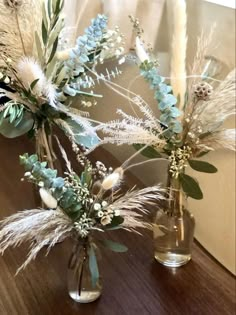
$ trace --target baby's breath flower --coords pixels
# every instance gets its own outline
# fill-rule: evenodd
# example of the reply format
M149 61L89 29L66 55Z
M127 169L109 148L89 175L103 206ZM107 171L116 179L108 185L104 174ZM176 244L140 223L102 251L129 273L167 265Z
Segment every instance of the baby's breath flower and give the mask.
M94 210L98 211L99 210L101 209L101 205L99 203L95 203L94 206Z
M107 201L102 201L102 207L104 207L104 208L108 205Z
M100 218L104 216L104 212L102 211L98 211L97 217L98 216Z

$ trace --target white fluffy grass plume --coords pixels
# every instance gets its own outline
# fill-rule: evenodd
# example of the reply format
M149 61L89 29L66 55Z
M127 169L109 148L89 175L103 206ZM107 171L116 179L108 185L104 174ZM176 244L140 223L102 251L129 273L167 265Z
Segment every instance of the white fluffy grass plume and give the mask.
M43 96L47 98L50 104L50 105L54 106L56 99L56 90L54 86L46 77L40 66L34 58L28 57L23 57L19 62L17 65L17 72L20 79L26 89L29 89L31 84L36 80L38 80L37 84L35 85L33 89L33 93L37 96Z

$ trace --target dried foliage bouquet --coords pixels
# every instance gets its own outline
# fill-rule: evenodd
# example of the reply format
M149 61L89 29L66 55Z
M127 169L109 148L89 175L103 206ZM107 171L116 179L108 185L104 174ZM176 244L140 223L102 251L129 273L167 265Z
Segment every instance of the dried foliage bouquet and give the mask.
M98 143L99 139L94 130L88 112L84 109L96 104L96 97L103 97L94 93L94 87L97 81L87 71L91 68L94 72L97 64L102 63L108 58L120 58L123 51L121 35L119 29L111 30L107 29L107 17L99 15L91 21L91 25L86 29L84 35L78 37L75 44L68 43L63 14L64 0L26 1L0 0L0 7L0 133L7 137L12 138L26 133L36 139L36 152L41 160L47 159L49 166L54 167L52 162L55 157L51 143L51 137L52 127L56 125L60 128L69 136L71 140L88 148ZM112 73L105 73L110 78L119 75L120 71L116 68ZM75 102L79 102L81 110L74 107ZM11 28L8 27L11 20Z
M210 39L202 36L198 39L198 48L190 74L182 73L177 77L172 77L172 82L176 82L174 92L172 86L165 82L165 78L159 74L158 63L145 48L141 38L142 32L137 19L131 18L137 31L136 45L137 61L141 75L154 91L154 96L161 116L157 117L142 97L120 86L107 82L113 90L128 99L136 115L129 115L121 110L116 111L122 119L102 124L96 128L105 134L101 143L113 143L118 145L127 144L132 145L144 155L149 158L149 162L165 158L169 163L169 179L168 184L178 190L182 189L187 196L197 199L203 199L203 194L197 180L184 172L188 165L193 169L200 172L212 173L217 172L216 167L205 161L198 159L211 151L218 149L235 150L235 129L226 129L223 124L228 117L235 114L235 70L229 73L225 79L220 81L212 78L210 73L205 73L206 65L206 55ZM172 74L178 72L180 60L175 60L172 66ZM180 96L184 94L184 99Z
M0 252L3 253L9 247L13 246L18 246L25 242L31 242L29 254L24 264L20 267L18 271L28 265L45 245L48 245L48 249L54 246L59 240L62 241L70 236L78 243L88 241L87 254L91 262L91 272L94 284L96 283L97 271L97 264L95 250L98 243L116 252L123 252L127 249L124 245L105 239L99 241L99 233L113 230L122 229L132 232L140 233L138 228L149 228L152 226L145 222L143 216L148 211L144 209L149 205L156 204L158 200L162 200L164 190L157 186L150 187L139 190L131 190L125 193L121 191L120 186L123 179L123 169L120 167L114 170L110 168L107 169L103 163L98 161L94 167L85 156L82 163L83 169L81 175L77 175L73 170L64 150L61 148L62 153L67 165L67 172L65 172L65 177L57 177L57 170L46 167L48 163L39 161L37 155L31 155L25 154L20 157L20 162L25 168L24 179L36 185L39 189L39 193L46 208L40 209L24 210L4 219L0 224Z

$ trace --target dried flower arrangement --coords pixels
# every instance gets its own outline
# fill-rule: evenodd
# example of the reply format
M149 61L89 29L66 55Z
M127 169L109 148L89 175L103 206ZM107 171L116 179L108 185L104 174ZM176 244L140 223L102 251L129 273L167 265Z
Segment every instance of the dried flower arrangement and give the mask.
M235 114L235 69L222 81L216 80L204 72L206 50L210 41L203 36L198 39L198 47L191 73L180 77L181 81L176 84L175 90L176 96L172 91L172 87L165 82L165 78L159 74L156 61L149 52L145 50L141 37L140 24L133 23L137 30L136 49L140 74L154 91L161 117L156 117L151 108L141 96L111 82L106 82L111 89L122 95L139 110L141 116L137 117L137 110L135 110L135 116L129 115L121 110L116 111L122 119L101 124L95 129L102 131L104 135L103 140L99 143L130 144L151 160L145 162L161 159L169 160L169 184L174 185L175 189L182 189L188 198L203 199L203 194L197 180L185 173L185 169L188 165L193 169L200 172L212 173L217 172L216 167L207 162L197 159L209 152L218 149L224 149L235 150L235 129L227 129L222 125L228 117ZM186 85L184 100L179 97L184 94L179 92ZM183 78L187 83L182 84ZM172 65L176 63L176 59Z
M96 81L86 70L91 68L95 71L96 65L109 58L115 58L120 59L119 64L124 60L120 57L123 51L122 42L122 36L118 28L111 30L107 29L107 17L99 15L91 21L91 25L86 29L84 35L78 37L75 46L71 47L64 35L63 0L51 0L39 1L24 1L0 0L0 16L1 20L0 39L0 133L7 137L13 138L26 133L31 137L35 137L36 143L36 152L41 160L47 159L51 168L55 157L52 146L51 134L53 125L61 128L69 137L71 141L88 148L98 143L99 139L92 126L93 122L89 118L89 113L85 110L80 110L74 107L74 102L79 102L84 109L96 104L96 97L103 97L94 93L94 88ZM105 76L110 79L121 73L117 68L112 73L108 72ZM30 15L34 10L34 20ZM11 29L9 29L9 20L11 20Z
M94 231L101 232L105 232L111 230L122 229L132 232L140 233L138 228L150 228L151 225L143 221L143 215L147 212L146 205L156 204L158 200L164 199L163 194L164 190L157 186L150 187L139 190L133 190L123 193L120 188L124 171L121 166L113 171L111 167L107 169L103 163L98 161L94 167L84 155L82 159L83 171L80 176L74 172L65 152L63 148L59 145L67 167L67 172L65 172L65 177L57 177L57 170L46 167L48 163L39 161L37 155L31 155L25 154L20 157L20 163L24 166L25 170L23 181L26 180L32 183L38 187L41 198L45 205L45 209L40 209L24 210L4 219L0 224L0 252L3 254L8 247L17 246L25 242L31 242L30 252L25 262L18 270L19 271L30 263L44 246L48 244L48 249L54 246L59 240L62 241L70 236L78 242L89 240L88 253L89 259L94 262L91 265L92 282L96 283L98 275L96 258L94 250L96 241L92 236ZM109 240L96 240L100 243L114 251L121 252L126 251L127 248L123 245Z

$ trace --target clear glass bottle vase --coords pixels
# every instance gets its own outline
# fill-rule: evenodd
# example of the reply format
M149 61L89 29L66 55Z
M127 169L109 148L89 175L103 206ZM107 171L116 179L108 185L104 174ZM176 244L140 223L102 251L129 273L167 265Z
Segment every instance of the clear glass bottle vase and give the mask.
M158 210L155 218L153 231L154 233L154 243L155 259L162 264L169 267L178 267L187 263L191 258L191 252L194 234L195 222L193 215L187 210L186 205L187 201L183 192L180 187L178 180L173 180L170 182L169 195L167 199L160 210Z
M71 298L75 301L81 303L88 303L92 302L96 300L100 297L102 290L101 280L100 277L94 286L92 280L89 264L89 257L88 252L90 244L88 238L80 238L76 243L73 249L69 260L68 267L68 277L67 275L68 283L68 291ZM98 250L96 248L96 253Z

